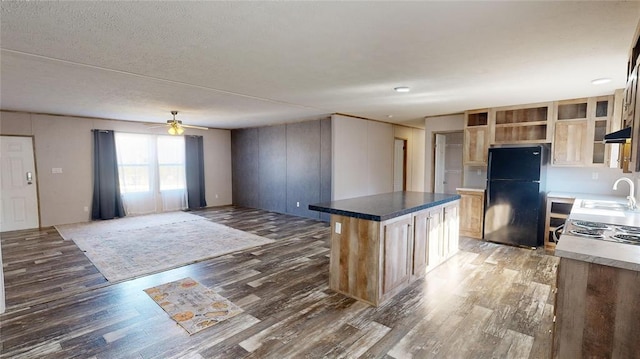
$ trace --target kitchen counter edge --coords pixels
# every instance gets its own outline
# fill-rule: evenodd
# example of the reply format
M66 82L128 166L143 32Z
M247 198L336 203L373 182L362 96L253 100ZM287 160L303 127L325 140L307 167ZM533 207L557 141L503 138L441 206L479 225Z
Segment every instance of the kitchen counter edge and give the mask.
M558 257L571 259L635 271L640 271L640 246L606 241L597 239L581 238L569 235L562 235L553 253ZM605 211L591 211L581 208L581 202L587 200L606 200L624 203L625 197L602 195L577 194L575 202L568 219L592 221L616 225L624 225L640 227L640 214L636 213Z
M375 204L386 197L391 201L394 197L400 196L400 192L392 192L381 194L334 201L323 203L311 204L307 207L312 210L337 215L362 219L373 221L380 222L425 209L441 205L458 200L462 197L458 194L454 194L419 192L403 192L402 196L406 196L420 194L427 197L434 197L431 199L415 205L399 205L392 209L383 213L374 213L376 210L366 210L361 207L367 207L367 202L371 203L370 208L374 208ZM348 208L356 202L361 209Z

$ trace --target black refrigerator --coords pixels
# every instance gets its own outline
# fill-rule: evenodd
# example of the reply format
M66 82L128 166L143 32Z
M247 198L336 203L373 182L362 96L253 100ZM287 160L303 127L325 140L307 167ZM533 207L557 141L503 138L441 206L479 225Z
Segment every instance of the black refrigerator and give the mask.
M545 191L546 169L549 159L549 150L547 145L531 145L527 146L509 146L493 147L489 149L488 159L484 230L484 240L518 246L535 247L543 245L544 231Z

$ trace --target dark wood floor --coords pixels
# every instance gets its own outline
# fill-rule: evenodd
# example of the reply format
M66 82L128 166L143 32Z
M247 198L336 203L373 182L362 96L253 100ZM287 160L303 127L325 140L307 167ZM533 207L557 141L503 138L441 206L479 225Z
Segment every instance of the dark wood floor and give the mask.
M557 259L544 253L462 238L460 253L381 307L374 308L328 290L329 227L325 223L291 216L244 208L226 207L193 212L216 222L271 238L277 242L126 282L111 284L105 281L77 247L68 241L63 241L53 228L2 233L2 244L8 312L0 316L0 358L357 358L548 358L550 353L553 298L551 289L556 277ZM244 309L244 313L191 336L174 322L144 293L143 289L188 276L217 291Z

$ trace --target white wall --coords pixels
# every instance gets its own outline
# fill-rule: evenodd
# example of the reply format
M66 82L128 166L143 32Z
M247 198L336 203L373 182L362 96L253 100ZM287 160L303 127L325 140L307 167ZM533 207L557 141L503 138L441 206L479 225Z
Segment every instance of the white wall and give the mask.
M4 313L6 308L5 303L5 293L4 282L3 265L2 256L1 245L0 247L0 314Z
M394 126L394 137L397 138L407 140L407 191L424 191L424 157L425 153L424 149L425 143L425 131L421 129L399 126Z
M617 191L612 190L613 181L623 176L632 178L636 177L636 175L622 173L621 169L601 168L575 167L559 167L549 166L547 172L547 192L551 191L556 192L587 193L595 194L628 195L627 189L621 189ZM486 167L470 167L465 167L464 187L486 188Z
M425 122L424 171L424 184L425 182L424 191L429 192L433 191L433 141L434 133L443 132L460 131L464 129L464 114L455 114L453 115L449 115L425 118Z
M336 200L389 192L393 191L393 150L394 134L393 125L340 115L332 115L332 200Z
M547 172L547 192L562 192L602 194L621 196L627 196L629 192L627 185L620 185L618 191L614 191L612 187L615 180L621 177L628 177L632 179L636 178L637 174L623 174L621 169L601 168L591 168L585 167L581 168L571 167L557 167L549 166ZM597 175L597 179L593 178Z
M35 157L37 170L40 214L40 225L44 227L59 224L73 223L89 221L92 197L93 176L92 143L91 129L101 129L125 132L165 134L165 127L150 128L142 123L72 117L43 115L0 111L0 134L34 136ZM206 194L206 199L208 206L232 204L230 132L227 130L199 130L187 129L188 133L204 136L204 147ZM63 174L51 174L51 168L63 168ZM90 210L84 211L85 206Z
M614 181L622 176L633 178L638 177L634 174L623 174L621 169L577 167L555 167L550 165L547 170L547 191L560 192L583 193L615 195L622 195L626 196L628 193L627 189L613 191L612 186ZM464 186L475 188L486 188L486 167L473 167L469 166L465 168Z
M464 166L463 179L463 187L468 188L486 188L487 168L486 166Z

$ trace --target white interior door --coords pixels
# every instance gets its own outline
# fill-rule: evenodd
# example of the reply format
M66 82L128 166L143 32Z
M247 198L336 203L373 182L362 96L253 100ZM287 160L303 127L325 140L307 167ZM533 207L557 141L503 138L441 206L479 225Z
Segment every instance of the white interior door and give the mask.
M444 154L445 167L444 171L445 175L443 193L456 193L457 188L462 187L463 181L462 175L463 171L463 132L452 132L445 135L446 136L445 155Z
M443 134L435 134L435 145L434 180L434 193L443 193L445 192L444 188L446 183L445 169L446 141L446 136Z
M39 227L36 173L32 137L0 136L0 167L1 171L0 182L0 203L0 232L35 228Z

